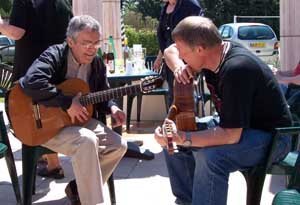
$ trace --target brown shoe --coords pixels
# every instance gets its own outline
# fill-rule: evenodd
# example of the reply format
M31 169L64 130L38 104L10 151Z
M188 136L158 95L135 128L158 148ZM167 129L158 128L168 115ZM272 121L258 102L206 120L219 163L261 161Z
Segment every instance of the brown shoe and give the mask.
M65 189L65 192L67 196L71 203L71 205L81 205L80 199L78 194L77 187L75 180L73 180L69 182Z

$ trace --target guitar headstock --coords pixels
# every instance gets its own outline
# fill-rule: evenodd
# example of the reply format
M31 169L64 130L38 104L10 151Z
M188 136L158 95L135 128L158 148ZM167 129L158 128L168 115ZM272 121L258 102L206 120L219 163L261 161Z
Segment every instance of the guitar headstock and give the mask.
M170 123L165 123L162 125L163 135L164 137L173 136L171 135L176 135L177 133L177 129L176 125L173 121Z
M162 76L148 76L148 77L141 79L140 88L141 88L141 92L146 93L152 91L154 89L161 87L163 83L163 79Z
M162 127L163 135L166 139L167 137L167 148L168 152L170 155L174 154L176 147L174 143L173 145L173 136L177 134L177 129L175 124L172 120L170 123L164 123Z

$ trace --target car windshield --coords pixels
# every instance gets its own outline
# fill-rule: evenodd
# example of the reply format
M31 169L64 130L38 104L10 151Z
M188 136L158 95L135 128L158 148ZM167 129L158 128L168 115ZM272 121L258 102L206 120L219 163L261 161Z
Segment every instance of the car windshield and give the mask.
M273 39L275 36L271 29L270 28L266 26L256 25L252 25L250 26L243 26L239 27L238 32L238 38L242 40L266 40Z

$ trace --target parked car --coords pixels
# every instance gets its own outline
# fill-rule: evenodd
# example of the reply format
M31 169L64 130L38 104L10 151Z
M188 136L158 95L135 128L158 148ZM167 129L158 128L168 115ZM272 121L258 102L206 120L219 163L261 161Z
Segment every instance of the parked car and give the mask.
M6 63L13 64L14 60L15 50L15 41L3 35L0 35L0 62L4 62Z
M219 27L219 31L221 35L224 40L230 40L241 44L258 56L272 56L278 54L279 43L275 33L271 27L265 24L259 23L228 23L230 24L225 24Z

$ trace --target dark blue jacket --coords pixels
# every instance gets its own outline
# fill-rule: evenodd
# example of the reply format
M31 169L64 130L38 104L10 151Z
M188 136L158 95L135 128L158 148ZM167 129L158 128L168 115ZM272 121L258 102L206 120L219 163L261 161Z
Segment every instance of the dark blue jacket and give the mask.
M171 14L171 24L170 26L172 31L175 28L178 23L186 17L191 16L198 16L203 15L203 11L200 5L197 0L177 0L177 2L173 12ZM162 29L162 20L165 14L166 14L166 10L169 3L165 4L161 11L161 12L159 20L159 25L157 29L157 35L160 49L162 52L170 45L167 45L167 41L164 39Z
M30 67L25 76L20 79L20 83L25 93L31 97L34 102L38 102L47 106L60 107L66 110L71 106L73 96L67 96L62 93L62 91L56 88L55 85L59 84L66 80L65 76L67 72L67 58L69 49L68 44L64 43L51 46L45 51L34 62ZM91 73L90 77L89 82L90 91L92 92L109 89L110 87L106 75L106 68L104 64L100 58L97 55L93 60L91 64ZM94 105L94 111L102 113L110 113L110 107L117 104L112 100Z

